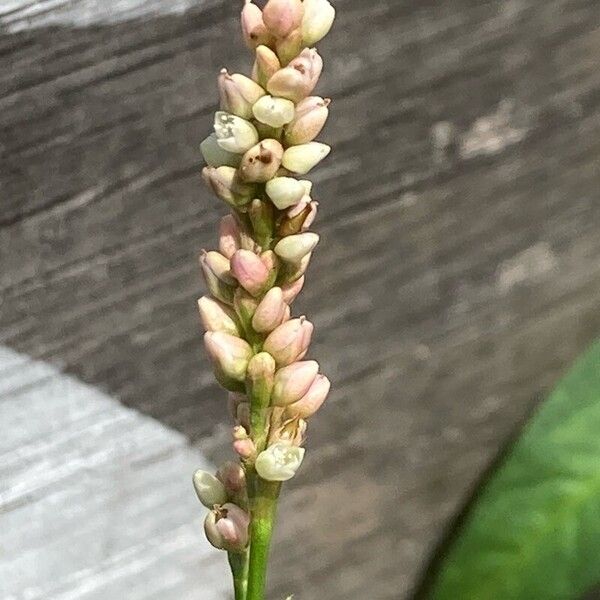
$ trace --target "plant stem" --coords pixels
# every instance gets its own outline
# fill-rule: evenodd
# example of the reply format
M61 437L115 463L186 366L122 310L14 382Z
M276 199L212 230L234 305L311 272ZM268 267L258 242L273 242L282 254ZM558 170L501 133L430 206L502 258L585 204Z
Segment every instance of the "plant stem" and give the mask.
M252 511L252 518L250 530L250 554L247 595L245 600L265 600L265 592L269 551L274 524L278 499L282 483L265 481L256 476L255 483L255 493Z
M234 586L235 600L246 600L248 569L248 553L235 553L229 552L228 557L233 577Z

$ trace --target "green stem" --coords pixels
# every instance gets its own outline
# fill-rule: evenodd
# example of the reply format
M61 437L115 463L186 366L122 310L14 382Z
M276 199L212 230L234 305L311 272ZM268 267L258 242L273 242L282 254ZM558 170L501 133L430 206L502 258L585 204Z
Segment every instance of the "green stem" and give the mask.
M231 570L233 576L235 600L246 600L248 569L248 552L242 553L228 553L228 557Z
M250 556L249 563L248 584L246 600L265 600L265 591L267 576L267 569L270 545L273 531L277 505L281 484L277 482L270 482L263 480L256 476L255 483L255 493L252 511L252 519L250 529Z

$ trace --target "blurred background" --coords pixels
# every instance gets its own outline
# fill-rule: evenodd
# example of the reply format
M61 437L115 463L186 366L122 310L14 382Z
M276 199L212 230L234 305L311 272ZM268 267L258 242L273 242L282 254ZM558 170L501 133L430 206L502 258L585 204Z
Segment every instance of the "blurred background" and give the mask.
M327 67L317 93L334 98L330 121L321 139L334 146L334 154L314 173L322 239L297 308L317 325L312 354L335 384L333 395L311 425L307 458L299 476L285 488L273 560L271 598L294 592L300 600L411 599L431 558L490 464L573 360L600 332L600 11L596 0L335 0L338 16L334 30L319 46ZM221 67L248 73L252 61L239 36L239 0L0 0L0 597L6 600L217 600L229 597L225 556L208 549L201 531L203 514L189 482L194 469L230 458L225 395L214 383L201 343L195 300L203 291L196 259L201 248L215 246L217 220L225 211L201 184L199 142L208 134L217 101L215 77Z

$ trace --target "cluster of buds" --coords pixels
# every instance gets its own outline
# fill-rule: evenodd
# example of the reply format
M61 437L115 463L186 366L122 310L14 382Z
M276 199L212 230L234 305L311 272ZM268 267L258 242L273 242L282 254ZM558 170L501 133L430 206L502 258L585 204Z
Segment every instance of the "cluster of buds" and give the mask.
M306 271L320 236L309 230L315 219L318 205L312 198L312 182L302 178L331 152L329 146L316 140L328 117L330 100L313 94L324 64L314 45L328 33L336 14L328 0L269 0L262 10L250 0L245 0L241 16L244 39L256 56L251 77L222 70L218 78L221 109L215 113L214 131L200 146L206 165L202 177L216 196L227 204L231 212L220 221L218 249L202 253L200 263L209 294L199 299L199 311L205 331L205 345L219 383L229 392L229 403L233 421L233 448L240 460L241 473L251 473L267 481L282 482L292 478L302 462L307 421L320 408L329 393L330 383L314 360L306 360L314 325L303 316L293 318L291 306L304 284ZM237 552L247 543L248 516L245 510L247 499L239 490L232 494L222 479L203 472L194 476L199 499L211 509L206 521L206 534L214 546Z

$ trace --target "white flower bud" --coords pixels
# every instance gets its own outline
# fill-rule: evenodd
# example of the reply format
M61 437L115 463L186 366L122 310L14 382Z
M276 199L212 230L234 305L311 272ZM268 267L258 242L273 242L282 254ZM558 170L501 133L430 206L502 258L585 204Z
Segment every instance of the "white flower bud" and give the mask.
M330 153L331 149L328 145L317 142L311 142L309 143L290 147L283 153L282 164L288 170L301 175L306 174Z
M303 4L304 8L304 14L301 27L303 40L306 46L312 46L325 37L331 28L335 18L335 10L328 0L304 0Z
M253 105L252 110L255 118L260 122L275 128L279 128L291 122L295 115L295 104L290 100L266 95L261 98Z
M294 477L303 460L305 452L304 448L293 446L284 442L279 442L270 446L264 451L259 454L255 463L256 470L260 477L268 481L287 481Z
M307 255L311 253L319 242L319 235L311 232L306 232L285 237L278 242L274 249L275 253L281 258L287 262L298 263Z
M302 199L305 194L305 186L303 182L291 177L276 177L266 183L266 190L267 194L277 208L283 210L298 203Z
M227 495L225 487L222 482L213 475L203 470L199 470L194 473L193 480L193 484L198 497L201 503L206 507L211 509L216 505L224 504L227 500Z
M259 137L257 130L249 121L223 111L218 111L215 115L214 126L217 142L221 148L229 152L240 154L244 153L258 143Z

